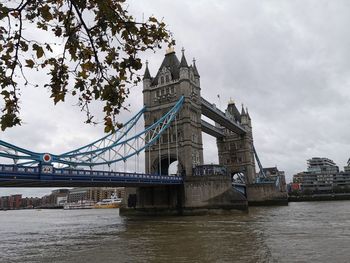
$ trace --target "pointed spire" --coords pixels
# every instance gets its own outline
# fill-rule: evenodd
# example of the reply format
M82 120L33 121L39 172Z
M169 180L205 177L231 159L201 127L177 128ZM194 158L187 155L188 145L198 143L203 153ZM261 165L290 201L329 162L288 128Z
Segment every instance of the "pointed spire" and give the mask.
M151 77L148 67L148 60L146 60L146 67L143 79L145 80L146 79L151 79Z
M200 76L196 67L195 61L196 62L195 58L193 58L193 66L194 76L200 77L198 76Z
M175 53L175 50L173 46L169 46L167 50L166 51L166 56L168 54Z
M183 47L181 51L182 51L182 56L181 61L179 67L182 68L180 67L184 67L188 68L188 66L184 53L185 49Z
M235 102L232 98L231 96L229 102L228 100L228 105L234 105L235 103Z
M248 108L246 106L246 113L249 120L251 119L248 111Z
M244 108L244 107L243 103L242 106L241 115L246 115Z

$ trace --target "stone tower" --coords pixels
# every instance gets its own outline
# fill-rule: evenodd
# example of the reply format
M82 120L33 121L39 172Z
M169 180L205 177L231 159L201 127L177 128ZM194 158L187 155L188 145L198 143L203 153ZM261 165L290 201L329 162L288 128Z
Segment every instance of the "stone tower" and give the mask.
M228 104L226 111L226 116L228 116L234 121L240 124L248 132L244 135L239 135L232 132L226 129L224 131L225 137L217 139L217 143L219 159L219 164L226 166L230 174L243 173L248 184L254 183L256 175L254 154L253 147L253 141L251 119L249 115L248 110L244 110L243 104L241 112L240 113L232 99Z
M183 48L181 61L179 61L173 48L169 48L166 53L162 63L155 77L152 79L147 63L143 81L143 91L144 103L148 111L144 114L145 128L146 128L158 120L175 105L182 95L185 99L182 108L179 113L175 122L171 126L162 136L159 142L150 147L145 149L145 167L146 173L168 174L168 169L171 163L178 160L178 173L184 175L191 176L194 165L203 164L203 151L201 129L201 112L200 77L194 61L192 65L188 66L184 53Z

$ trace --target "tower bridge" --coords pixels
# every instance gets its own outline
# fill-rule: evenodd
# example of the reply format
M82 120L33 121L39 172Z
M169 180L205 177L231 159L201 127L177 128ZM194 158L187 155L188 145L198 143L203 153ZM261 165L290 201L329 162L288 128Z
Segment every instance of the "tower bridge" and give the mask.
M151 76L147 62L143 80L143 95L144 107L117 131L80 148L61 154L37 153L0 140L0 160L12 160L13 164L0 164L0 186L6 187L31 186L125 186L127 195L137 201L132 210L125 208L122 212L147 213L193 213L214 209L247 209L248 202L286 201L286 194L279 190L278 181L270 181L266 180L254 146L251 119L247 109L238 110L234 102L230 101L225 112L223 112L201 96L200 76L195 63L188 65L183 49L181 60L177 58L174 49L169 49L166 54L163 61L155 77ZM217 141L219 164L223 169L204 164L203 154L202 131L215 137ZM127 161L134 159L136 166L133 172L127 172ZM176 175L169 175L169 168L173 162L177 162ZM144 130L136 131L137 124L144 116ZM144 171L139 170L140 154L144 154ZM202 115L212 120L215 126L202 119ZM259 165L260 173L256 174L255 156ZM240 181L232 183L232 179L236 174Z

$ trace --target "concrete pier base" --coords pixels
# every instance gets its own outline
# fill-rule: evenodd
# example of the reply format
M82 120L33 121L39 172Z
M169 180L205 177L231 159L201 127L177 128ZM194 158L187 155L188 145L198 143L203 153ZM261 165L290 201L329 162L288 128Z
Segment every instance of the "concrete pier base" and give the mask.
M119 212L123 215L195 215L228 213L240 211L247 211L248 207L248 203L245 197L240 193L232 188L230 177L224 176L192 176L186 178L183 185L177 186L156 186L152 187L128 188L126 192L127 199Z
M269 183L260 184L251 184L247 185L246 192L247 190L248 205L250 206L269 205L288 205L288 197L287 192L281 190L277 188L276 187L274 183L268 184Z

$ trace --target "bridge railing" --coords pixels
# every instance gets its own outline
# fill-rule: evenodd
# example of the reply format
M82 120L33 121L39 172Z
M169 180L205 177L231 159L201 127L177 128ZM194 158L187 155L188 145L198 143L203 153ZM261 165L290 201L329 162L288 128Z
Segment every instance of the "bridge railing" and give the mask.
M125 172L101 171L81 170L67 169L53 168L52 173L53 175L57 175L82 176L107 176L124 177L129 178L158 179L162 179L166 180L171 178L171 180L182 180L182 176L175 176L152 174L133 173ZM8 173L13 174L39 174L40 172L39 167L27 167L12 165L0 165L0 174Z
M201 103L206 107L209 108L215 112L222 117L226 119L227 119L227 117L224 112L220 111L222 110L217 109L215 105L211 103L202 97L201 99ZM237 123L235 121L231 120L230 121Z
M0 172L5 173L3 172L8 172L15 173L13 172L22 173L39 173L39 168L37 167L27 167L12 165L0 165Z

